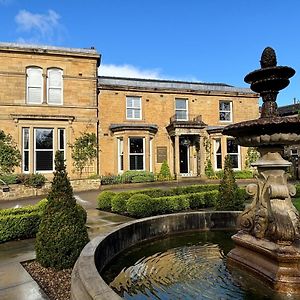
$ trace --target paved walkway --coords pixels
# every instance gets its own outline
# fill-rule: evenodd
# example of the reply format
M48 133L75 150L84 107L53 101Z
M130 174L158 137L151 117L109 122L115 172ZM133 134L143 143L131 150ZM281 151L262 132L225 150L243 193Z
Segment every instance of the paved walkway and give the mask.
M48 298L38 285L26 271L20 263L24 261L35 259L34 243L34 239L26 239L28 240L13 241L0 244L0 300L33 300L48 299ZM116 226L117 226L132 219L127 217L121 216L106 212L102 212L96 209L96 197L99 193L99 191L94 191L77 194L76 196L77 202L84 206L87 211L87 223L90 240L101 233L107 232L111 230ZM21 206L37 202L41 198L34 198L32 199L14 201L10 202L10 206L2 205L5 207L12 207L16 205Z
M34 242L34 238L25 240L8 242L0 244L0 300L32 300L49 299L22 266L20 262L35 259ZM75 197L78 203L82 205L87 211L87 223L90 240L101 233L107 232L119 225L132 219L106 212L102 212L96 209L96 200L97 196L101 190L96 190L84 192L76 193ZM177 182L164 182L147 184L123 185L104 187L102 189L109 189L118 191L147 188L153 187L166 189L171 187L194 184L209 183L204 181L190 179ZM0 208L17 207L36 203L45 197L40 196L11 201L0 201ZM246 184L244 180L241 184ZM211 183L218 183L216 182L208 182Z

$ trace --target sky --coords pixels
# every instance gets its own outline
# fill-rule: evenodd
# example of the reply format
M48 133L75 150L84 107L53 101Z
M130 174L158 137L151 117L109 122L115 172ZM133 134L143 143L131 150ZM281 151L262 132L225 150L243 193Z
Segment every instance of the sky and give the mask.
M300 0L153 0L149 1L137 0L42 0L0 0L0 41L48 45L79 48L95 47L102 57L99 71L100 75L178 80L186 81L215 82L224 83L238 87L250 87L243 80L246 74L260 67L259 61L264 48L270 46L276 50L278 65L286 65L294 68L296 73L288 87L278 95L278 106L292 104L295 99L300 102Z

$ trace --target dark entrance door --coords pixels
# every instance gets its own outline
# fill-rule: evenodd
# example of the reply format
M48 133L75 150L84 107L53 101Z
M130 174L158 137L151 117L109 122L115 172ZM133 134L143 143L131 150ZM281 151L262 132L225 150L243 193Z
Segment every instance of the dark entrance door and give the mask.
M188 146L184 145L180 145L180 173L188 173Z

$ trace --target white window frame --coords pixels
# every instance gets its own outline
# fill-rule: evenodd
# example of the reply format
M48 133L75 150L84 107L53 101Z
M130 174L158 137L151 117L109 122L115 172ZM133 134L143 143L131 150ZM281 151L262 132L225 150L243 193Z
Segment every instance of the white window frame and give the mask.
M241 146L237 145L238 152L236 153L231 153L227 152L227 155L236 155L238 158L238 167L236 168L233 167L233 170L241 170L241 162L240 151L240 147ZM227 141L230 140L234 140L234 138L227 138L226 141L226 152L228 149Z
M142 120L142 100L140 96L126 96L126 119L131 120ZM127 101L131 99L134 100L139 100L139 107L134 106L129 106ZM132 117L129 117L128 115L128 111L131 110L133 111ZM137 111L139 111L139 116L137 117L133 116L136 115L133 113Z
M214 154L215 166L215 170L221 170L223 166L222 157L222 140L221 138L218 138L214 139ZM221 158L221 168L218 168L217 163L217 157L220 156ZM220 145L221 153L217 153L217 141L219 141Z
M41 127L35 127L34 130L34 141L33 139L34 147L34 173L52 173L54 170L55 166L54 162L55 156L54 142L56 137L55 131L56 132L55 128ZM39 129L43 129L52 130L53 134L52 133L53 138L52 143L52 149L41 149L36 149L36 130ZM52 165L52 170L36 170L37 163L36 162L36 152L38 151L42 152L43 151L50 151L52 150L53 154L52 156L53 160Z
M30 146L31 142L30 133L30 128L28 127L23 127L22 130L22 172L25 173L29 173L30 171ZM25 152L28 153L28 169L26 172L25 167ZM25 131L28 131L28 148L25 148Z
M131 169L130 168L130 156L132 155L136 155L143 156L143 169L138 170L134 169L134 170L139 171L145 171L145 137L140 137L132 136L128 138L128 170L133 170ZM130 150L130 139L142 139L143 141L143 153L131 153Z
M150 138L149 143L149 171L152 172L153 172L153 156L152 158L153 154L153 138Z
M222 122L232 122L233 118L233 106L232 101L228 100L220 100L219 103L219 121ZM230 105L230 110L221 110L220 107L221 103L229 103ZM221 113L229 113L230 115L230 119L228 120L221 120L221 116L220 118Z
M124 171L124 139L122 138L117 138L118 155L118 174L122 174Z
M65 128L58 128L57 133L57 148L59 151L64 153L64 159L66 159L66 132ZM63 132L63 148L60 146L62 146L60 142L60 133Z
M50 105L63 105L63 70L58 68L50 68L48 69L47 70L47 103ZM59 86L52 85L54 86L50 86L50 80L51 74L52 72L56 72L60 73L61 79L60 86L58 85ZM50 91L51 89L60 90L60 102L50 102Z
M27 104L31 104L38 105L43 103L43 93L44 93L43 89L44 83L43 76L43 72L42 68L38 67L28 67L26 70L26 100ZM30 98L29 93L30 95L29 90L31 88L40 88L40 99L37 103L37 101L33 101ZM30 86L30 77L32 72L37 72L37 70L40 74L39 73L40 78L40 82L39 83L31 84Z
M176 121L188 121L188 99L184 98L175 98L175 115ZM186 108L184 109L177 109L176 104L177 100L184 101L185 101L186 105ZM184 111L185 113L185 118L177 118L177 111Z

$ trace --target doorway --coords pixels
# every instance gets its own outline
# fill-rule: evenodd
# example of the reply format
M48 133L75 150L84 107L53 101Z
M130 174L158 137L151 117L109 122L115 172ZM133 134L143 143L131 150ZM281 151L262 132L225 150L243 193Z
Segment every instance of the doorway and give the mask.
M180 172L181 174L185 174L189 173L189 147L188 145L184 145L180 144L179 149L180 155L179 160L180 158Z

